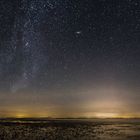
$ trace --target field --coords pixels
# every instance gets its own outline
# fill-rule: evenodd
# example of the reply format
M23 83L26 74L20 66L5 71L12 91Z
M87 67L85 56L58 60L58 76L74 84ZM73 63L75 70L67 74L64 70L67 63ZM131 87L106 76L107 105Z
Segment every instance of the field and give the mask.
M45 120L33 119L1 119L0 122L0 140L140 140L140 120L138 119L82 119L69 119L65 120L57 119L52 120L52 119Z

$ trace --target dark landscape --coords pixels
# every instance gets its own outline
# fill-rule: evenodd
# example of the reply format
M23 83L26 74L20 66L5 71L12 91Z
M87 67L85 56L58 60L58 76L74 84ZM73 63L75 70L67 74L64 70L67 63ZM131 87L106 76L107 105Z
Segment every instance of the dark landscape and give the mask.
M0 140L139 140L140 138L140 119L1 119L0 124Z

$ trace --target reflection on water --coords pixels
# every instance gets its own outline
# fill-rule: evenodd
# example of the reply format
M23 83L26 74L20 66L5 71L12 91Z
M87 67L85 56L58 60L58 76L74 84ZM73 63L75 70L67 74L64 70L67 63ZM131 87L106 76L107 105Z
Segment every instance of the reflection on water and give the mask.
M105 119L107 120L101 119L92 119L88 120L43 120L13 120L1 120L0 127L0 140L52 140L140 140L140 120L138 119L133 120L131 119L111 119Z

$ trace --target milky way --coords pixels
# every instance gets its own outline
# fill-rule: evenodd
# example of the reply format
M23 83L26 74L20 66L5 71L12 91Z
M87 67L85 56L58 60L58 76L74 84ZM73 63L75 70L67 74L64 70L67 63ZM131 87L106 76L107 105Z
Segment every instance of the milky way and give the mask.
M16 54L17 53L16 57L15 55L16 63L19 63L17 64L21 65L19 76L14 83L14 85L12 87L12 91L15 91L21 88L26 88L34 79L37 75L39 70L40 70L41 66L45 64L45 59L47 59L41 51L43 51L40 49L43 44L40 42L42 41L40 38L40 32L38 31L38 27L41 23L42 17L55 7L54 6L54 5L48 1L22 1L22 2L19 8L19 13L17 13L15 20L14 26L13 37L12 39L14 52L12 53Z
M40 115L46 112L50 115L70 116L75 115L79 116L84 115L94 116L97 112L114 113L121 115L130 115L135 114L137 117L140 113L139 111L140 87L140 31L140 0L119 0L115 1L103 0L33 0L8 0L10 1L1 0L0 3L0 84L0 114L7 115L13 112L30 112L30 108L34 106L37 109L32 111L40 110Z
M9 42L10 47L6 50L8 52L2 53L1 52L1 57L6 56L4 57L7 57L2 59L6 59L4 63L7 62L7 63L12 65L13 71L16 73L10 84L11 91L14 92L18 90L19 89L25 88L29 86L37 75L41 68L41 66L47 64L46 62L47 58L43 53L41 48L43 44L40 35L39 27L42 23L42 21L45 15L46 15L54 9L56 5L56 2L51 1L51 3L49 0L45 1L39 1L33 0L35 1L22 0L21 2L17 3L18 7L14 11L15 15L13 25L10 27L12 28L11 35ZM2 66L1 70L6 64L1 64ZM4 7L6 3L2 3ZM11 6L13 5L10 2Z

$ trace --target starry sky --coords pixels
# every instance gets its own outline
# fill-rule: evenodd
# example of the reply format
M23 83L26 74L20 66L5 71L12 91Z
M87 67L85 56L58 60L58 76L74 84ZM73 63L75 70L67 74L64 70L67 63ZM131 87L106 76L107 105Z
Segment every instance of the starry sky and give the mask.
M0 117L140 117L140 0L13 0L1 0L0 3Z

